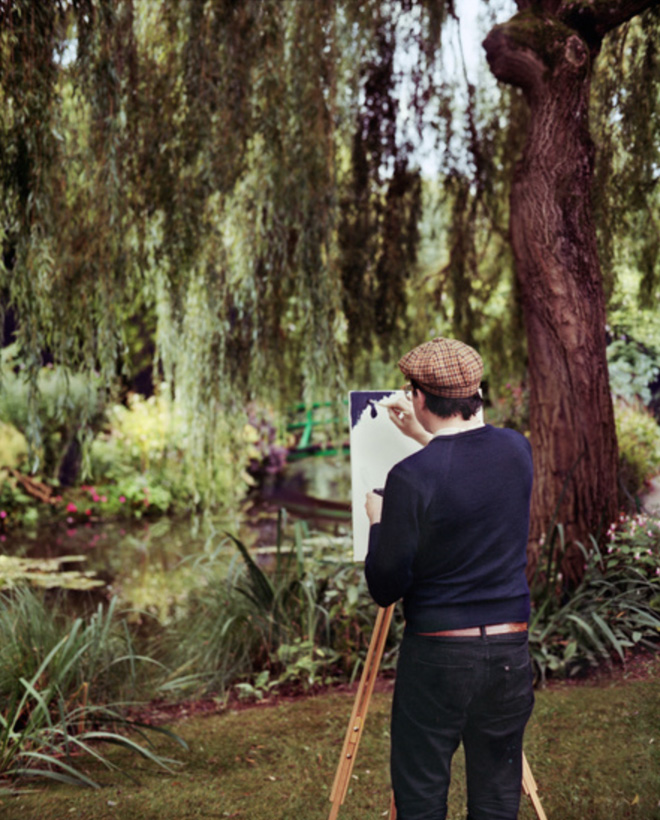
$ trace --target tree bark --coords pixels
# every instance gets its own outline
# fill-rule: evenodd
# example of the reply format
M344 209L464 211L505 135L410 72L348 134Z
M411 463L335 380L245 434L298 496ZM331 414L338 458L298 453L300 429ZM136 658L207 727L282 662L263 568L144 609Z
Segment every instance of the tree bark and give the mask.
M581 576L584 562L576 542L604 532L617 515L617 444L606 360L605 305L590 195L593 170L594 147L589 133L588 112L592 64L608 23L623 16L622 7L635 14L643 3L599 3L604 18L597 21L593 4L585 4L593 13L582 29L573 27L576 3L547 2L525 10L489 33L484 45L491 70L499 80L522 88L531 110L526 144L515 173L510 198L510 231L527 333L530 394L530 428L535 467L529 552L531 571L536 565L540 545L556 523L563 524L566 548L561 564L567 583L575 583Z

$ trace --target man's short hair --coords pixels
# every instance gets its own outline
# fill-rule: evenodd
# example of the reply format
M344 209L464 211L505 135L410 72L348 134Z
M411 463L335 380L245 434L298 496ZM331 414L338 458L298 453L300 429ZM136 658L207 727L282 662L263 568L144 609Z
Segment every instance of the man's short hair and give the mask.
M478 393L465 398L451 398L443 397L432 394L425 390L415 381L411 379L410 382L414 391L418 390L422 392L426 399L426 405L430 412L441 418L446 419L459 415L465 420L468 420L478 412L483 405L483 397Z

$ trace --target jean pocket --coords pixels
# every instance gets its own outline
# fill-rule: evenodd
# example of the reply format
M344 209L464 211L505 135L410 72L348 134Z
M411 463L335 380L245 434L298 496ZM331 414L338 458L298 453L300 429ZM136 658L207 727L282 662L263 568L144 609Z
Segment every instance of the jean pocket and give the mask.
M510 653L509 657L500 658L491 668L491 677L490 696L501 703L515 702L519 704L528 701L533 704L533 670L527 646L517 648Z

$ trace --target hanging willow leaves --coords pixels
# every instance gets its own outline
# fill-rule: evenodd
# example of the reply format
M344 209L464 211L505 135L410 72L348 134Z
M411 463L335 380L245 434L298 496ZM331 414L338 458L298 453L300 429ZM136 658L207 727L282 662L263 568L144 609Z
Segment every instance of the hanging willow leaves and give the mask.
M120 369L130 370L126 327L134 315L155 311L158 363L200 431L194 457L210 456L217 417L243 397L298 398L302 392L337 396L345 363L361 351L345 341L341 267L337 262L337 202L344 172L341 155L347 134L361 126L360 94L379 103L368 78L370 55L388 47L391 70L397 3L383 12L379 4L259 0L167 3L99 0L37 4L19 0L4 5L0 46L3 102L3 304L15 317L20 355L34 385L45 355L68 367L101 373L102 382L111 386ZM396 101L391 97L388 112L370 111L370 178L377 182L367 205L375 212L371 238L381 250L373 268L371 331L384 337L395 328L405 306L405 282L414 260L420 184L417 176L409 172L396 140ZM364 318L357 315L349 320L349 336ZM381 176L389 162L396 161L392 174ZM35 411L33 435L39 434Z
M617 263L633 264L643 273L640 300L646 308L657 304L656 290L660 273L660 221L658 217L658 184L660 180L660 97L651 90L660 80L660 9L656 4L642 18L635 18L613 32L606 41L598 60L592 109L595 141L598 148L594 199L599 227L600 254L607 288L611 293ZM649 88L648 93L636 94L636 89Z

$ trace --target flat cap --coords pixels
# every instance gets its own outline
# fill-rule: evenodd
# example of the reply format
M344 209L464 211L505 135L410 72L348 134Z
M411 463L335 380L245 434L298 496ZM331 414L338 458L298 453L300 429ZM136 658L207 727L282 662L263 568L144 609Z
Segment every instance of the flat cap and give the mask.
M402 357L398 363L399 368L407 378L413 380L429 393L446 398L467 398L478 392L483 372L483 362L478 353L471 347L457 340L438 337L416 347Z

